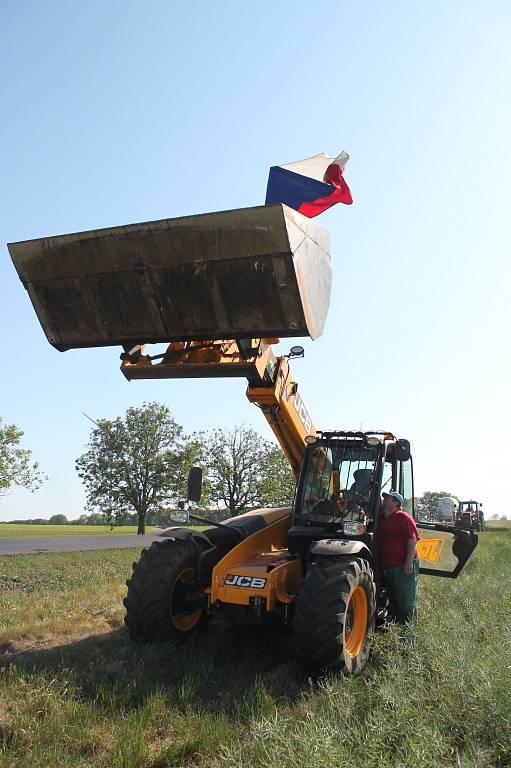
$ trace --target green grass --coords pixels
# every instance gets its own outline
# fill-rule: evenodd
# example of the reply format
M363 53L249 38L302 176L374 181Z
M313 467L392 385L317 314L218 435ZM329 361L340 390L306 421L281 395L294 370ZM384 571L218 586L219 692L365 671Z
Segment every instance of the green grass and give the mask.
M511 529L511 520L490 520L486 522L486 527L492 530L499 529Z
M0 523L0 538L30 538L77 535L102 535L137 534L137 526L119 526L112 528L107 525L58 525L48 524L44 525L26 524L14 524ZM149 532L154 529L149 525L146 530Z
M0 538L32 538L62 536L83 535L91 535L93 536L102 535L137 534L137 526L120 526L112 528L107 525L50 525L12 524L0 523ZM188 525L183 527L193 528L195 530L204 530L207 526ZM146 533L156 532L160 529L155 529L154 526L146 526Z
M485 768L511 765L511 579L511 529L498 522L481 537L477 551L458 581L422 577L420 592L420 618L414 635L401 637L397 626L377 634L370 663L363 676L354 679L335 674L319 680L310 680L292 660L288 636L270 631L222 626L217 622L182 648L169 645L137 646L129 641L122 625L124 584L137 550L4 557L0 561L0 743L1 768L83 768L91 766L136 768L396 768L403 766Z

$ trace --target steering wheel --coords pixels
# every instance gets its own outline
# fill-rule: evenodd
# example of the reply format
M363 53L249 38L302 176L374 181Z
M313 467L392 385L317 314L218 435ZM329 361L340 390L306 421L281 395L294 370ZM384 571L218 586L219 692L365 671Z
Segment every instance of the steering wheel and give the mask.
M348 513L349 509L348 510L350 498L349 490L345 489L339 489L333 493L331 499L336 508L337 512L341 517L345 517Z

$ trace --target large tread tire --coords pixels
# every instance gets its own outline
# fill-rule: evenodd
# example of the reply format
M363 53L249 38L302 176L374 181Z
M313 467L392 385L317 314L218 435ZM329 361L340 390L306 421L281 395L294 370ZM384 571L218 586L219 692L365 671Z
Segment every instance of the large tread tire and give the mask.
M367 561L360 558L318 557L309 567L305 578L302 583L293 621L293 641L295 652L302 663L307 667L319 670L338 667L349 674L360 674L368 659L374 631L376 610L375 587L373 572Z
M127 580L128 593L123 602L126 609L125 622L131 638L138 642L163 641L182 641L193 631L203 626L208 621L204 611L200 609L192 612L182 605L179 590L179 584L194 577L197 553L194 545L189 541L165 539L153 542L150 547L142 551L140 559L134 563L132 577Z

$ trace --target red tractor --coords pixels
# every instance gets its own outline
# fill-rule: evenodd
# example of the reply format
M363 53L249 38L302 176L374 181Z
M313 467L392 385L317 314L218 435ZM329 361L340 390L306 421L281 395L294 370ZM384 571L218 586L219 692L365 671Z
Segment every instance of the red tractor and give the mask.
M455 525L458 528L469 530L474 530L480 532L485 530L485 523L482 503L472 500L468 501L460 501L456 516Z

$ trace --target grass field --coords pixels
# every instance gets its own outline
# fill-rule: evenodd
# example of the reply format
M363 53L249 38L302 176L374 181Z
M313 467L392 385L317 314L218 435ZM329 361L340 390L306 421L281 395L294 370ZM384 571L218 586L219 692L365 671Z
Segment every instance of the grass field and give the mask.
M139 647L129 641L122 625L124 584L137 550L4 557L0 561L0 767L5 768L83 768L90 766L129 768L378 768L466 766L472 768L511 766L511 579L511 527L495 522L487 533L481 535L478 550L460 578L454 581L422 577L419 621L413 639L400 637L397 626L377 634L372 657L364 675L355 679L336 675L313 681L291 660L288 637L268 631L225 627L216 622L184 648L167 645Z
M85 535L102 535L137 534L137 526L120 526L112 528L107 525L52 525L14 524L0 523L0 538L31 538L60 536ZM154 529L149 525L146 530L149 532Z

